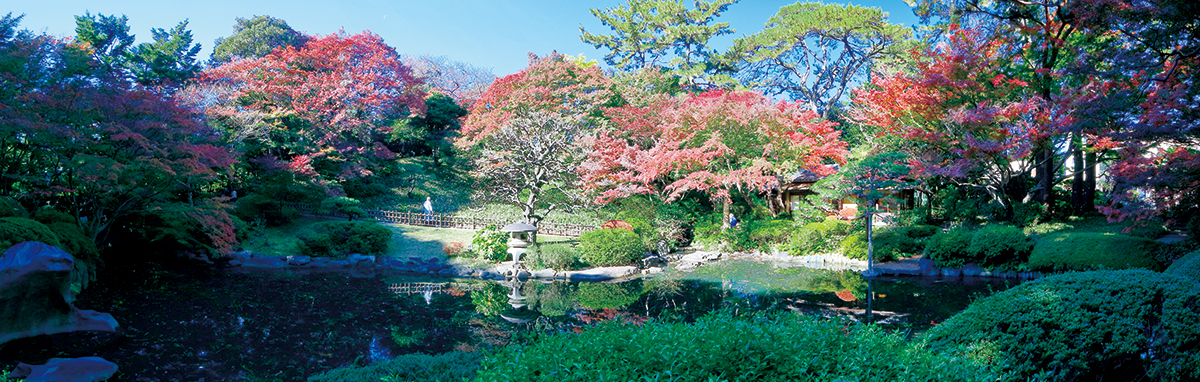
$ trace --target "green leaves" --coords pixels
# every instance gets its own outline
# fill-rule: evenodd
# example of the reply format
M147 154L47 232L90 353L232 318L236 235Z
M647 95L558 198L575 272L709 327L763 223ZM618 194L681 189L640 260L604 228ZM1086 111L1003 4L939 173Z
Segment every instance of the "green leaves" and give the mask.
M730 63L742 62L745 66L739 76L745 84L769 94L787 95L794 100L805 102L826 118L850 86L866 78L873 65L878 61L899 55L909 43L911 32L903 26L887 23L887 14L876 8L809 2L783 6L762 31L736 40L733 46L723 59Z
M581 27L581 40L598 48L605 48L612 51L604 56L607 63L627 72L649 67L668 67L693 83L711 82L699 79L719 68L713 59L718 53L707 44L711 38L734 33L727 22L713 23L715 18L738 0L695 1L695 8L690 9L680 0L630 0L628 4L602 10L592 8L591 13L614 31L612 35L600 35L589 33Z

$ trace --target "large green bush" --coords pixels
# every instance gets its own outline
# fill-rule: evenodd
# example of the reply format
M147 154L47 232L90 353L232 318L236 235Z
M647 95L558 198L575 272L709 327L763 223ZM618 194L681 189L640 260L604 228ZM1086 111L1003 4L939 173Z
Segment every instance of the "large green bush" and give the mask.
M360 207L361 201L347 197L329 197L321 201L319 205L318 212L325 215L346 217L348 221L367 216L366 212Z
M11 197L5 196L0 196L0 217L24 217L28 214L26 209L21 204Z
M295 210L284 206L276 200L264 195L258 194L252 194L237 199L234 204L233 215L248 223L261 221L263 223L270 226L280 226L289 223L295 219L297 215Z
M308 382L344 382L377 381L442 382L470 380L474 377L483 356L483 352L470 352L453 351L441 354L429 355L420 353L400 355L392 359L375 362L369 365L344 367L309 377Z
M974 260L968 249L972 241L975 232L965 227L960 227L935 234L926 241L925 251L926 255L940 267L945 268L960 268L964 265Z
M471 249L475 257L492 262L500 262L508 260L507 245L509 234L502 232L495 225L490 225L476 231L473 235Z
M988 225L975 232L966 251L972 261L978 264L991 267L1022 264L1026 262L1035 242L1025 235L1021 228L1004 225Z
M371 222L343 221L327 221L312 225L309 230L299 235L300 242L298 245L300 253L310 256L327 256L335 258L342 258L355 253L370 255L382 255L387 251L393 231L387 227Z
M842 237L849 233L852 225L836 218L831 217L819 222L807 223L790 234L785 250L792 256L798 256L832 252L837 249Z
M1151 255L1157 243L1153 240L1125 235L1106 233L1062 233L1044 237L1037 241L1029 258L1029 267L1036 269L1062 271L1067 270L1089 270L1141 268L1155 270L1160 269L1161 265Z
M892 261L903 255L918 254L921 250L921 244L916 238L908 236L909 232L921 235L927 232L923 229L914 229L910 230L903 227L884 227L873 230L871 241L874 253L873 261L878 262ZM863 260L867 260L867 237L865 232L857 232L846 237L840 244L843 255L850 258Z
M61 248L75 257L94 264L99 261L99 254L98 249L93 240L85 234L77 224L60 222L53 222L46 225L50 230L55 233L61 244Z
M580 261L580 253L568 243L539 243L530 247L523 258L527 265L533 269L543 269L568 270L574 268Z
M934 349L994 354L994 365L1025 380L1040 376L1052 380L1091 381L1112 378L1124 380L1186 381L1200 380L1200 324L1200 310L1196 306L1200 293L1194 284L1180 277L1141 270L1071 273L1053 276L1027 283L972 303L966 310L930 330L925 337Z
M726 313L703 317L692 323L653 321L640 326L605 323L579 334L567 333L549 335L532 344L509 346L486 356L478 373L477 381L793 381L995 381L995 374L971 361L939 355L909 343L901 336L875 327L780 313L747 317L736 317Z
M1177 260L1168 267L1163 273L1172 274L1189 278L1196 282L1200 282L1200 250L1190 253Z
M50 228L43 224L32 219L20 217L4 217L0 219L0 253L18 243L28 241L35 241L62 248L62 245L58 237Z
M638 236L633 232L623 229L599 229L584 233L579 240L579 249L585 262L594 266L612 266L633 264L642 259L646 249Z
M77 224L77 219L73 216L67 213L51 208L42 208L34 213L32 217L35 220L48 225L55 222Z

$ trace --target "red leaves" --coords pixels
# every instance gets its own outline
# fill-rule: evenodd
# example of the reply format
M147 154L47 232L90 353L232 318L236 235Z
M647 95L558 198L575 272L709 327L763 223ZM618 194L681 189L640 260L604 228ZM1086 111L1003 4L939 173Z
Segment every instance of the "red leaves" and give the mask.
M832 122L824 121L800 103L772 102L760 94L753 92L727 92L718 90L696 95L682 95L640 107L631 105L608 110L615 129L600 132L592 143L593 150L580 170L587 186L602 191L600 201L641 193L660 193L670 202L690 190L705 192L716 198L727 197L730 189L764 190L777 185L779 177L803 168L825 176L833 171L829 163L845 163L846 148Z
M462 136L456 144L463 146L471 146L511 120L516 110L531 111L551 111L565 115L598 116L601 106L612 96L611 83L601 72L597 65L582 65L577 59L559 54L553 54L547 57L532 60L529 66L520 72L496 80L473 106L461 130Z
M216 92L221 99L209 109L211 114L234 115L257 112L279 115L295 115L309 121L320 130L308 133L317 144L330 144L347 133L362 136L376 128L377 123L402 111L419 114L424 112L424 93L417 88L420 83L401 62L399 56L376 35L368 32L347 36L344 32L310 39L302 48L284 47L262 58L237 60L206 71L202 77L205 83L224 91ZM249 111L240 101L250 100Z

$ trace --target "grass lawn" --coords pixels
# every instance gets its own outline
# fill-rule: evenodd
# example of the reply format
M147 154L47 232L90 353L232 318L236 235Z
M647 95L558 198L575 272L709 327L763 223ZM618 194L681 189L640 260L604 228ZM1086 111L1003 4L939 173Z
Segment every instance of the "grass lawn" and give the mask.
M469 246L475 231L462 229L438 228L392 224L383 224L397 233L392 237L386 257L406 259L412 257L425 259L445 257L443 247L453 242L459 242ZM311 225L326 220L314 218L300 218L285 226L263 228L261 235L254 236L242 243L243 249L251 251L260 256L286 256L296 254L297 236ZM563 242L575 240L571 237L538 235L539 242Z

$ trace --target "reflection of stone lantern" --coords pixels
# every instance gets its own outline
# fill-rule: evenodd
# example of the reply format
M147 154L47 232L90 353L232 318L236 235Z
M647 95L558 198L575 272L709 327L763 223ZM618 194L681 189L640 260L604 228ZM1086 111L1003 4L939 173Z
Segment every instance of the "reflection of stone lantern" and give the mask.
M500 230L509 233L510 237L507 243L509 247L506 252L512 256L514 270L518 269L521 263L521 257L527 250L530 245L536 242L537 227L523 222L519 222L508 225Z
M500 313L501 318L509 322L516 324L523 324L535 319L540 315L535 311L529 309L526 303L526 297L522 295L521 290L525 283L516 279L510 280L512 290L508 296L508 303L512 309L506 309Z

